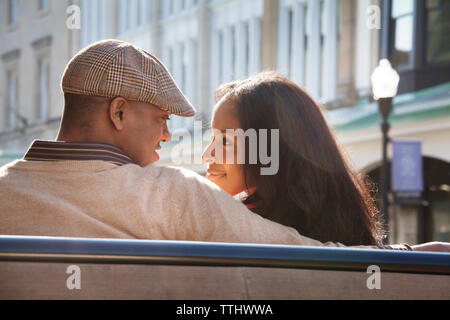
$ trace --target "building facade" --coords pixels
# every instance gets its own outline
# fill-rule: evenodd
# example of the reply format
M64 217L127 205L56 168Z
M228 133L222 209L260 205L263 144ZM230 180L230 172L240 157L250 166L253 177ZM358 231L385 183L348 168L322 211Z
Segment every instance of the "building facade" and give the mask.
M60 88L60 79L67 62L78 48L71 40L78 37L77 31L73 32L66 27L66 10L71 5L71 1L58 1L42 0L36 1L14 0L0 1L0 40L1 44L0 55L0 162L5 163L22 156L31 142L36 137L54 139L58 127L63 105L63 99Z

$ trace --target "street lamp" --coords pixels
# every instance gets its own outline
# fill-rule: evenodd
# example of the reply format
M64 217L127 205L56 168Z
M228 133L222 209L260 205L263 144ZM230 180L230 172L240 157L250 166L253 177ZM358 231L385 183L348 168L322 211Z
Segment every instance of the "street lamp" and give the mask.
M391 66L390 62L386 59L381 59L379 65L374 71L371 77L372 87L374 99L378 101L378 105L382 120L381 126L383 143L382 152L383 157L382 160L381 183L382 201L382 212L385 222L388 223L388 210L389 206L388 199L388 171L387 148L389 141L388 133L390 126L388 122L388 117L392 109L392 99L397 94L398 84L400 79L398 74Z

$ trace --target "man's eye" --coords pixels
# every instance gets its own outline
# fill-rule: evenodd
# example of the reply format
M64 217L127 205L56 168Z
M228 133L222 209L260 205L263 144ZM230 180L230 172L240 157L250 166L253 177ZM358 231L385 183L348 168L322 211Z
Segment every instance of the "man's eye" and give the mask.
M167 121L171 120L171 117L169 116L165 116L163 119Z

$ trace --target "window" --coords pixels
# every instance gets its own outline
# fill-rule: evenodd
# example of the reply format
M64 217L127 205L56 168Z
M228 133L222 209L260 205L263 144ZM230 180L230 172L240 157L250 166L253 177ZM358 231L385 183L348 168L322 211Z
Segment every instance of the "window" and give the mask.
M292 8L288 8L287 10L288 28L288 41L287 54L288 52L287 58L288 56L287 63L288 77L292 77L292 68L293 44L294 40L293 35L293 12Z
M174 4L173 2L175 1L171 0L167 0L168 2L168 16L171 16L174 12Z
M127 20L126 13L126 0L121 0L119 1L118 16L119 22L118 24L119 34L124 33L126 30L126 18Z
M13 130L17 128L18 120L19 120L26 124L26 119L20 116L18 112L18 73L20 62L20 49L14 49L1 55L2 70L5 70L2 83L4 85L2 97L4 107L1 108L0 121L0 130Z
M119 7L119 27L120 33L125 33L129 31L130 31L131 26L131 22L132 6L133 2L128 0L120 0ZM94 0L88 0L88 2L92 2Z
M392 18L391 27L392 37L391 52L392 62L395 67L410 66L412 57L413 43L413 37L414 31L413 27L414 15L414 0L393 0L391 10L391 20Z
M223 62L224 54L223 56L224 43L223 45L224 39L223 32L220 31L218 35L218 76L219 84L223 83Z
M168 60L167 65L168 69L172 74L173 70L174 55L174 51L173 48L169 47L168 50Z
M125 6L125 15L126 15L124 23L125 27L125 31L129 31L131 26L130 20L131 16L131 4L133 4L129 1L126 1Z
M382 51L381 58L388 58L399 72L400 80L398 91L399 94L415 91L435 86L450 81L450 0L386 0L386 4L383 8L383 22L388 26L382 34Z
M136 9L136 14L137 18L136 19L136 26L139 27L144 26L149 24L151 16L151 1L149 0L137 0Z
M431 217L433 229L432 231L431 238L434 241L441 241L450 242L450 199L449 195L450 185L441 185L439 191L440 197L433 201L432 206L432 217ZM436 195L438 193L435 191Z
M426 4L427 36L428 41L426 49L426 60L430 63L438 63L450 61L450 0L427 0Z
M177 4L176 9L174 8L174 11L178 11L176 13L182 12L186 10L189 10L196 7L198 5L198 1L196 0L179 0L176 3ZM167 0L163 0L165 1ZM175 8L175 4L174 5Z
M45 121L48 119L49 107L49 62L45 59L39 59L38 62L39 89L39 115L38 113L39 120Z
M6 124L6 128L12 130L16 128L17 101L17 75L15 71L11 70L7 72L7 105L5 118L7 122Z
M149 24L150 20L151 2L148 0L120 0L119 5L119 10L118 14L119 20L119 34L132 33L132 32ZM102 11L99 13L103 15L103 20L105 20L110 16L110 12L105 14L109 5L109 0L102 0ZM88 2L95 1L93 0L88 0Z
M181 83L180 88L183 93L185 93L186 89L186 54L185 45L183 42L180 49L181 51L180 56L181 54L181 69L180 67L181 75L180 74Z
M247 21L244 26L244 30L245 48L245 64L244 62L245 68L245 76L247 76L249 75L250 65L250 33L249 24Z
M103 39L108 38L108 2L104 0L83 0L81 8L82 9L81 16L82 21L81 22L82 26L81 31L82 46L86 46L92 43ZM125 18L123 9L124 3L122 0L119 4L119 28L120 32L124 31L123 19Z
M300 85L305 86L307 80L307 69L308 49L311 33L310 31L311 27L308 21L308 6L307 2L296 2L291 5L288 5L284 8L280 17L280 27L281 33L279 33L280 40L278 44L279 48L278 67L286 76ZM316 19L318 24L313 26L314 30L319 30L319 19ZM314 52L314 56L318 58L320 56L319 52ZM318 11L322 2L318 2L317 9ZM317 43L319 40L319 32L317 32Z
M190 87L189 94L189 98L191 102L195 105L197 102L197 60L198 46L197 41L194 37L189 41L190 45L190 58L189 62L190 64L189 89Z
M307 51L308 53L308 46L310 34L308 20L308 6L304 4L303 9L303 15L302 19L303 23L303 32L304 30L303 39L303 59L302 64L303 70L302 81L302 85L305 86L307 85L307 81L308 77L307 74L308 56Z
M33 120L40 122L48 120L50 103L49 98L50 74L50 67L51 55L50 57L52 42L52 35L48 35L36 40L31 44L34 50L36 65L34 73L35 93L35 106Z
M236 67L236 32L235 27L231 27L231 47L232 45L231 52L231 65L232 79L234 79L236 75L236 71L235 73Z
M320 7L319 12L320 16L320 32L319 47L320 45L319 54L319 60L320 58L319 69L320 67L319 74L320 79L319 81L320 85L319 86L319 97L323 98L324 94L324 83L323 79L327 76L324 74L327 70L323 67L326 65L325 56L325 51L326 29L327 31L326 25L327 21L325 13L325 4L324 0L320 0Z
M137 16L136 23L138 27L142 25L142 18L143 8L143 4L141 0L137 0L136 13L136 18Z
M18 0L8 0L8 24L11 25L15 25L18 21L18 12L19 8L18 7Z
M50 2L49 4L50 0L38 0L38 9L41 11L48 10L49 8Z
M337 17L340 11L339 1L331 0L322 0L312 1L300 0L282 2L282 8L279 15L279 29L277 67L282 73L293 81L306 89L316 99L328 104L336 99L337 73L336 69L338 56L337 51Z

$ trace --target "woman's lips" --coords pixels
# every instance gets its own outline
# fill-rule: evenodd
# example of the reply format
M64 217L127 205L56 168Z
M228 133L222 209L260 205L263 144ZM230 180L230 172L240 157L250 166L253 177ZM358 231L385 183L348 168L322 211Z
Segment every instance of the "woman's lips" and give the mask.
M207 178L211 180L215 180L223 177L227 175L223 172L219 172L212 170L208 169L207 172Z

